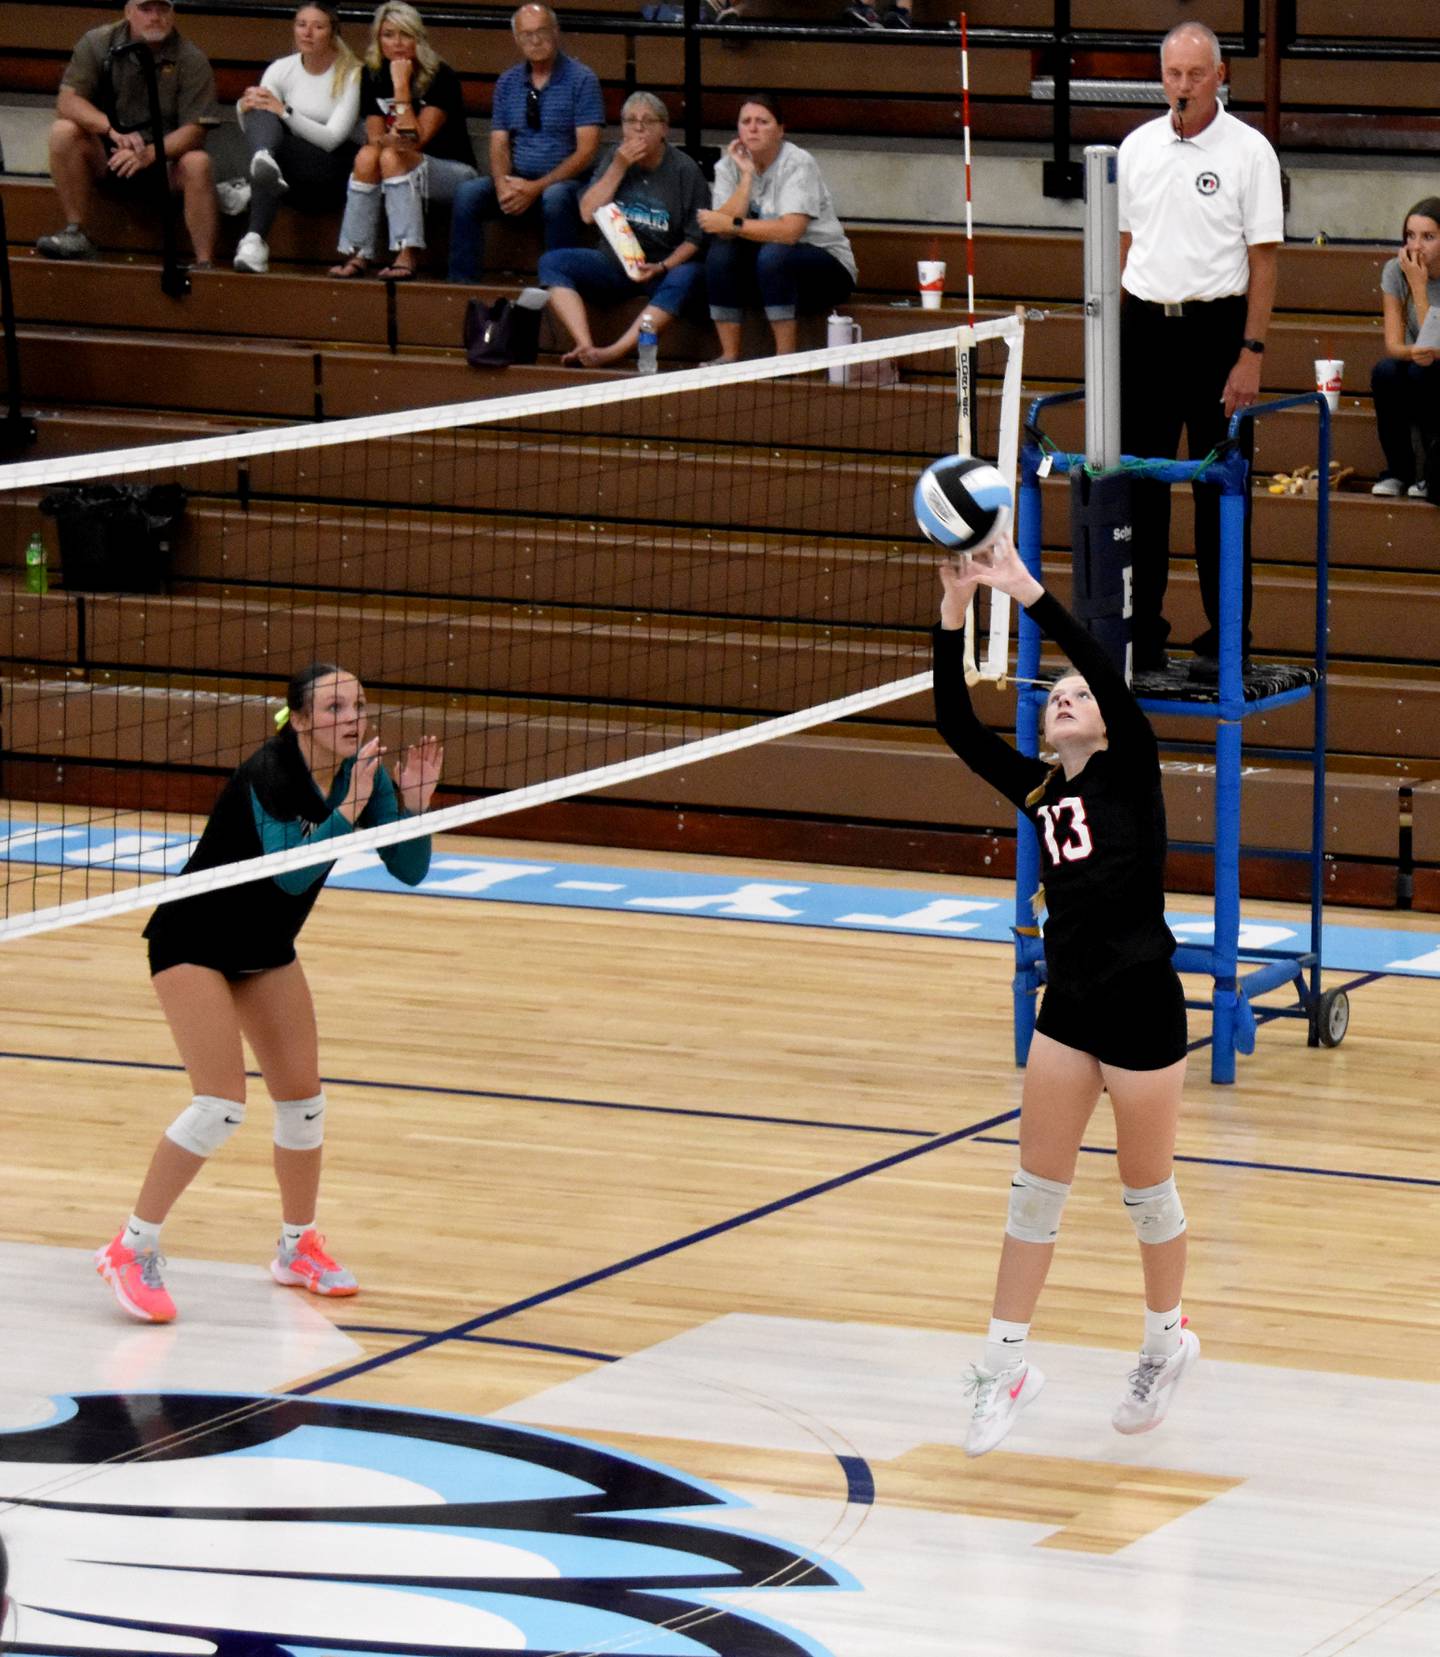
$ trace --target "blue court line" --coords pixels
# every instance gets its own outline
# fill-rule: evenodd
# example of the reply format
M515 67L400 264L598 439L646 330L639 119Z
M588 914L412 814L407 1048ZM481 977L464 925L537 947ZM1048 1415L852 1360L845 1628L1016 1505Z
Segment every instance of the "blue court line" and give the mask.
M620 1354L605 1353L541 1342L493 1336L465 1335L453 1338L465 1343L529 1350L547 1354L575 1357L602 1363L619 1362ZM360 1325L345 1323L334 1326L347 1334L364 1334L410 1338L423 1338L428 1331L375 1325Z
M971 1139L1018 1117L1018 1108L898 1152L649 1249L429 1335L290 1390L293 1396L307 1396L359 1377L384 1366L592 1286L727 1233L942 1148Z
M1173 1161L1180 1163L1255 1171L1284 1173L1425 1188L1440 1188L1440 1179L1377 1173L1303 1165L1278 1164L1258 1160L1212 1157L1176 1153ZM1004 1136L986 1135L975 1138L977 1143L1017 1146L1018 1139ZM1112 1148L1081 1145L1082 1154L1113 1157L1118 1153Z
M393 1091L427 1096L553 1104L570 1107L656 1115L691 1117L767 1125L793 1126L831 1131L925 1139L934 1137L934 1130L871 1124L857 1124L757 1113L720 1111L695 1107L646 1105L632 1102L554 1096L325 1075L321 1081L328 1086ZM0 1050L0 1060L13 1060L129 1069L183 1075L182 1064ZM247 1080L261 1080L260 1072L246 1071Z

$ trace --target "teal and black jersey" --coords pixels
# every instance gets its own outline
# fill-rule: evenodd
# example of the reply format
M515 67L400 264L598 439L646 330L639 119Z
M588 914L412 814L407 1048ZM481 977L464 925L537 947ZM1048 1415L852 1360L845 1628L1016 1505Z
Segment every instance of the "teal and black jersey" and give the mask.
M338 807L348 795L353 759L340 766L327 797L320 794L293 733L287 727L242 764L227 783L185 868L185 873L209 869L317 840L337 840L336 855L343 853L343 841L354 829L392 822L406 815L388 772L377 766L370 799L353 827ZM287 964L295 957L294 944L334 862L320 862L305 868L160 905L146 926L152 973L187 961L236 976ZM430 867L430 837L423 835L379 853L392 874L408 885L418 885Z

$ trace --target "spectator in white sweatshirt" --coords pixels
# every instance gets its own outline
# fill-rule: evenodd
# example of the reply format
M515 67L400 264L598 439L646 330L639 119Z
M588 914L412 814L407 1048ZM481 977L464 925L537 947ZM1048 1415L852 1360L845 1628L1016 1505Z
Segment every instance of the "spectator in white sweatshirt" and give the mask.
M329 0L309 0L296 11L293 23L296 52L269 65L258 86L247 88L237 104L240 122L249 150L249 221L233 262L237 270L263 274L269 267L268 236L282 197L288 192L297 203L330 209L342 203L357 149L354 139L359 107L360 62L341 38L338 14Z

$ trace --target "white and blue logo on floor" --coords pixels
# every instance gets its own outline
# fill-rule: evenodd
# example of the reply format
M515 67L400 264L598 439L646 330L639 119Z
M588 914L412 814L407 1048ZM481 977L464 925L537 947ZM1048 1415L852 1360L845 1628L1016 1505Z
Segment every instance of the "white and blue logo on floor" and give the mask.
M394 881L374 854L340 858L328 882L332 888L410 892L449 898L669 914L1010 943L1014 908L1008 901L848 883L764 881L652 868L618 867L448 854L436 856L426 881L414 890ZM68 830L0 827L0 855L13 861L112 867L119 871L178 872L194 847L193 839L155 834L111 833L84 826ZM1429 932L1326 922L1324 965L1333 970L1440 977L1440 922ZM1285 948L1308 944L1308 920L1246 915L1241 927L1240 950ZM1176 913L1166 916L1180 941L1203 942L1210 936L1211 922L1194 914Z
M18 1552L44 1559L44 1593L24 1599L10 1652L203 1652L228 1657L495 1657L501 1653L628 1653L632 1657L826 1657L822 1649L728 1596L775 1593L783 1616L784 1592L857 1587L848 1574L804 1550L729 1527L740 1500L680 1472L580 1440L494 1421L310 1398L182 1393L85 1394L58 1400L58 1414L41 1425L0 1435L0 1477Z

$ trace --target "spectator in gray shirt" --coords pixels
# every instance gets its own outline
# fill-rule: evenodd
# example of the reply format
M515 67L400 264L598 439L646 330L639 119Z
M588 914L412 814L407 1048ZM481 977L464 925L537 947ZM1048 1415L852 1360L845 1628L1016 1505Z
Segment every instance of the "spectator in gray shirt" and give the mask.
M743 311L760 304L771 324L777 355L796 350L798 313L825 312L850 297L857 275L854 256L814 157L786 140L779 103L768 93L753 93L740 106L737 135L716 167L711 209L699 213L700 228L712 238L705 258L711 317L720 340L723 361L739 360Z

